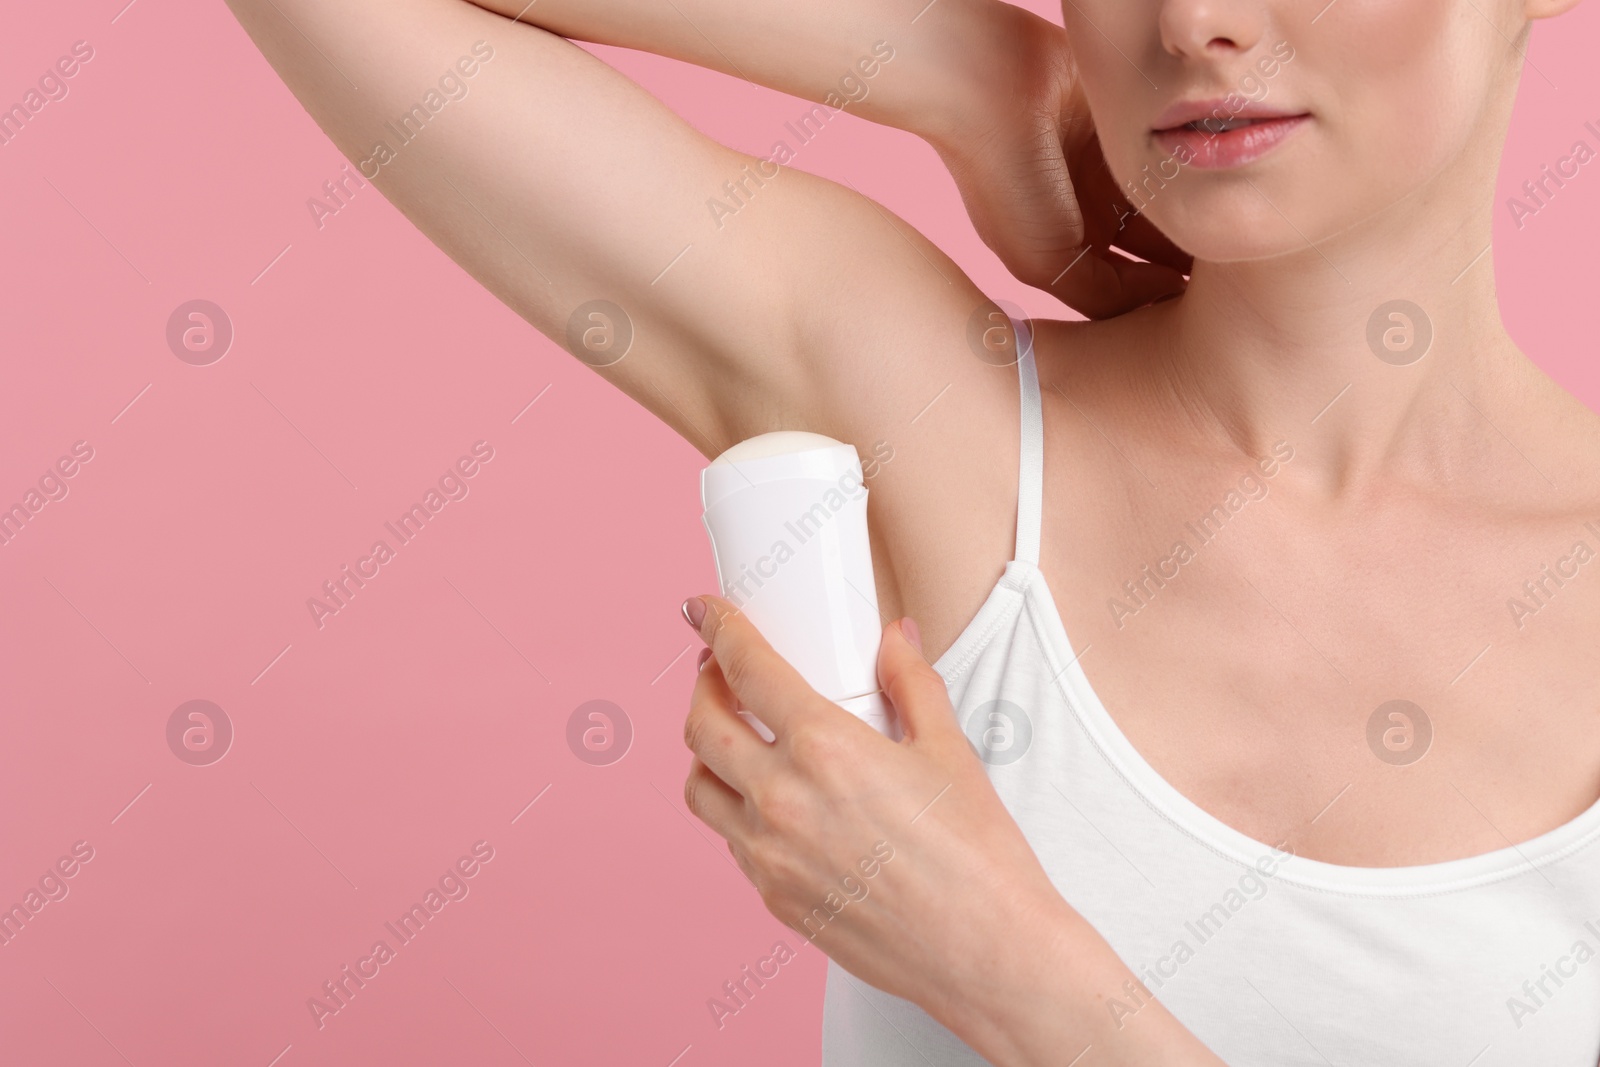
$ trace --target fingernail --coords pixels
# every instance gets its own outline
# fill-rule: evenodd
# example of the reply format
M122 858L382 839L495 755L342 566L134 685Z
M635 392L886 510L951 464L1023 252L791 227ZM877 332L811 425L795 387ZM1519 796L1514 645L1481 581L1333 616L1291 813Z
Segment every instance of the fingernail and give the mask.
M691 597L684 601L682 607L683 616L688 624L698 633L705 614L706 608L705 602L699 597Z
M919 653L923 651L919 628L913 619L905 616L900 622L900 628L903 634Z
M708 647L701 650L697 660L697 671L702 670L707 661L712 654L712 650Z

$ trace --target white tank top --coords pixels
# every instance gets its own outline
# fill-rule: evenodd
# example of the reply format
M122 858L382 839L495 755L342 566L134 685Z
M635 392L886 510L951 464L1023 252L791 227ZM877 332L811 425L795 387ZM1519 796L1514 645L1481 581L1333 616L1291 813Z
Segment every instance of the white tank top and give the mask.
M960 720L985 757L989 777L1063 897L1093 924L1154 996L1231 1067L1597 1067L1600 1050L1600 801L1572 821L1532 840L1469 858L1397 869L1341 866L1281 853L1225 825L1185 798L1144 760L1108 714L1084 674L1039 567L1043 432L1037 375L1031 351L1018 362L1021 391L1021 471L1015 556L971 622L936 663ZM987 1062L918 1006L870 987L829 960L823 1022L823 1067L969 1067ZM1125 1020L1145 1003L1143 990L1112 990L1107 1009ZM1061 1049L1060 1064L1075 1062L1079 1047Z

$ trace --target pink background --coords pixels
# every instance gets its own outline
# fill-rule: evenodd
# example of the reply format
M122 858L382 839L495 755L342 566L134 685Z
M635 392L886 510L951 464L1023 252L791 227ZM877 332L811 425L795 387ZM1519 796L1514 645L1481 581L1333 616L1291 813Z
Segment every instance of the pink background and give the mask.
M816 1062L824 957L770 917L711 831L690 820L679 797L688 757L679 737L698 644L677 615L682 598L716 588L697 505L698 453L490 297L369 187L318 231L305 204L344 162L219 4L99 1L16 6L0 42L0 103L16 99L77 39L96 55L0 154L1 506L10 506L80 439L95 455L0 553L0 906L18 901L78 840L95 854L0 953L0 1042L7 1064L479 1064L798 1065ZM1529 69L1504 162L1494 261L1509 327L1526 351L1593 407L1600 398L1594 354L1593 246L1600 215L1600 161L1518 231L1502 201L1600 121L1600 7L1592 5L1534 31ZM829 126L798 165L856 185L931 235L991 292L1044 317L1061 306L1009 280L973 235L951 182L920 140L848 117ZM796 100L652 57L597 49L713 136L758 153L796 110ZM495 458L335 616L316 628L305 602L369 545L479 439ZM319 1031L306 1002L389 933L383 930L480 839L495 857ZM169 314L195 297L221 304L237 331L230 352L209 367L180 362L164 340ZM609 767L581 763L565 742L568 715L593 698L623 707L635 731L630 751ZM188 766L167 747L167 719L190 699L215 701L237 732L224 759ZM705 1002L782 939L800 953L719 1031Z

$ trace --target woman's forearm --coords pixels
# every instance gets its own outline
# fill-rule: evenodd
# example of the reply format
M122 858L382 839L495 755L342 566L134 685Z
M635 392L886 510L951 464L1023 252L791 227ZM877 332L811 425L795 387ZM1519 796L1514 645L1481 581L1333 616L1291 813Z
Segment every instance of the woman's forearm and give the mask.
M1082 1063L1106 1067L1223 1067L1224 1063L1159 1003L1087 920L1055 895L1032 907L1003 909L1014 917L992 956L972 961L952 985L952 996L929 1010L997 1067L1064 1067L1088 1049Z
M784 0L503 0L469 0L479 6L573 39L643 50L718 70L809 100L848 110L872 121L913 132L937 144L981 124L983 103L1009 90L1008 78L1025 76L1023 58L1044 20L1000 0L936 0L920 10L915 0L824 0L802 3Z

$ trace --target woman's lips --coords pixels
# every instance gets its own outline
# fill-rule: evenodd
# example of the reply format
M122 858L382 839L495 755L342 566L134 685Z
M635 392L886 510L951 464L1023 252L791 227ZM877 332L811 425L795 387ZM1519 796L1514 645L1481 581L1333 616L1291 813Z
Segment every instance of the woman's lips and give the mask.
M1177 159L1180 164L1206 169L1217 169L1241 166L1261 157L1278 145L1310 118L1308 114L1243 120L1245 124L1219 132L1182 126L1155 131L1155 139L1167 153Z

